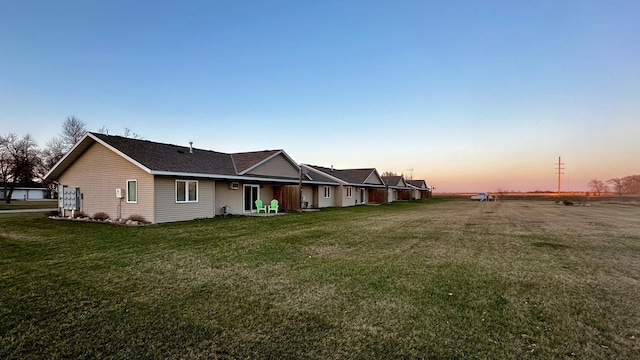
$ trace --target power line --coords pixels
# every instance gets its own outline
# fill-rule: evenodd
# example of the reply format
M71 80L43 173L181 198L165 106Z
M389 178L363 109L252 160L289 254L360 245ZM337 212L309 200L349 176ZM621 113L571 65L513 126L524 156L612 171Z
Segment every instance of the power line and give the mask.
M563 168L564 163L561 162L561 157L558 157L557 169L558 181L558 191L557 189L558 195L560 194L561 184L561 175L565 173L561 171L564 170L564 166Z
M410 171L409 180L413 180L412 178L414 169L412 168L410 169L406 169L406 171Z

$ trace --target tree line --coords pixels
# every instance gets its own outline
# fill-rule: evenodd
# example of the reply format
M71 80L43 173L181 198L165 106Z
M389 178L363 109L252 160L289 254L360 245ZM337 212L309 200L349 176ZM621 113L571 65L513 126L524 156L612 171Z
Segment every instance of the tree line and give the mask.
M55 191L55 184L50 181L45 181L44 177L47 173L84 135L87 131L85 123L74 116L70 116L63 122L61 134L47 142L44 148L40 148L31 135L27 134L21 137L13 133L0 136L0 177L5 203L10 203L16 184L25 182L40 181L50 191ZM126 127L123 136L127 137L142 138L137 133L133 133ZM104 125L98 132L108 134L108 130Z
M625 195L636 195L640 194L640 175L632 175L621 178L614 178L604 181L597 179L593 179L589 182L588 186L591 191L598 195L606 193L612 192L620 196Z

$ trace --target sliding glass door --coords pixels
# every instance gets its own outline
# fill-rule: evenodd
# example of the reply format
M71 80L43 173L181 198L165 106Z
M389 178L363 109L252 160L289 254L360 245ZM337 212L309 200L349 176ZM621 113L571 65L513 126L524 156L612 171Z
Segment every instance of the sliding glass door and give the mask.
M247 213L256 212L255 200L259 199L259 185L244 185L244 212Z

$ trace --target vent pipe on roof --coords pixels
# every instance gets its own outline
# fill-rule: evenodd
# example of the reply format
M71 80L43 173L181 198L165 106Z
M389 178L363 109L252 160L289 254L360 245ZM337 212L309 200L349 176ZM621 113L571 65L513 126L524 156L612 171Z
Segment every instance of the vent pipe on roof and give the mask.
M331 167L330 171L333 172L334 170L334 168L332 164Z
M190 150L189 148L189 153L191 153L192 155L193 151L193 143L191 140L189 143Z

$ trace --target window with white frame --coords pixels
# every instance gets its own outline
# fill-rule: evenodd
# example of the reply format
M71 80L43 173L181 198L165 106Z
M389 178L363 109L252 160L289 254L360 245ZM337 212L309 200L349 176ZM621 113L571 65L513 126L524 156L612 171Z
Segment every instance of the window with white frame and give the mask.
M331 198L331 187L329 186L325 186L324 189L324 198Z
M347 186L349 187L346 187L346 194L348 198L352 198L353 197L352 190L353 188L351 186Z
M137 203L137 179L132 179L134 180L127 180L126 183L126 202L129 203Z
M175 186L176 190L176 203L198 202L198 181L194 180L176 180Z

